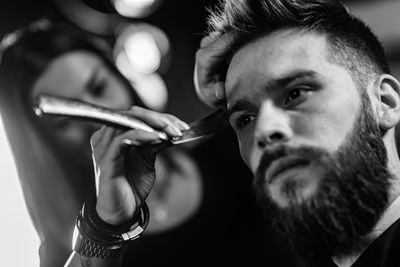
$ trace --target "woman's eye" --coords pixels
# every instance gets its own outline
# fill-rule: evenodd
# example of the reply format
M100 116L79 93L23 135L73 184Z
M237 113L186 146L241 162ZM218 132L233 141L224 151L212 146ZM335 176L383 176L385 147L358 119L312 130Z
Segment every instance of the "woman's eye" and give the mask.
M94 96L98 97L102 95L103 94L106 87L106 82L104 81L100 81L93 85L93 86L90 91L93 95Z
M246 128L256 120L256 116L251 114L247 114L245 113L243 114L242 114L233 119L233 125L234 129L240 130Z

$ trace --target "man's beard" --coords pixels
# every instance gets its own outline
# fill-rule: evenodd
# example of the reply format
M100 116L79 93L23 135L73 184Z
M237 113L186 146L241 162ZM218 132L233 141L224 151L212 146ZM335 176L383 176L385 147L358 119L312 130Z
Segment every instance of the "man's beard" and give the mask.
M320 257L341 256L348 255L359 250L370 241L368 235L374 227L388 204L390 182L392 177L387 168L387 156L379 128L373 117L370 102L365 93L362 97L362 108L353 131L336 153L330 153L321 148L309 147L290 148L283 146L263 154L254 181L254 190L258 201L267 216L273 223L273 227L286 239L293 249L305 258L315 260ZM277 203L272 200L266 189L265 172L272 161L289 155L306 159L323 170L316 192L311 196L304 199L299 198L299 186L294 179L288 179L281 188L281 194L289 199L289 206L280 208Z

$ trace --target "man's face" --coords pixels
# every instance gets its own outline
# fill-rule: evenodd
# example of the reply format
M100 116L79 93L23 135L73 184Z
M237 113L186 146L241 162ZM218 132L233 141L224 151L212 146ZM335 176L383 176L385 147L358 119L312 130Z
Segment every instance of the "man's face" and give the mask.
M278 31L244 46L234 55L227 73L226 92L231 124L235 130L239 140L242 157L255 175L254 181L255 191L264 206L277 222L278 228L300 247L312 247L313 252L321 250L328 255L336 255L348 253L364 242L387 204L390 175L386 167L387 161L386 152L367 92L361 94L346 69L329 61L327 42L323 36L311 33L283 30Z
M286 30L273 33L247 45L241 49L234 55L227 74L226 87L228 110L232 111L230 118L231 123L238 137L242 157L251 170L255 174L265 149L271 149L276 146L283 145L294 148L302 146L309 146L321 148L329 152L335 152L351 132L360 107L360 97L356 87L347 71L343 68L328 61L328 54L326 41L324 37L316 34L306 33L299 34L294 31ZM299 162L293 162L289 160L273 162L266 176L265 189L278 204L283 207L287 205L289 200L281 192L285 181L292 179L300 179L303 185L299 193L304 199L316 192L320 181L317 168L305 167ZM285 165L292 165L284 171L280 171L280 166Z

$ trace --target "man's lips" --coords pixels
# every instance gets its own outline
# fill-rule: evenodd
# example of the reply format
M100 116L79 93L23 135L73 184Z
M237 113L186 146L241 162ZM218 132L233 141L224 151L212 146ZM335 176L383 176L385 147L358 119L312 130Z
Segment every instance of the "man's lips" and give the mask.
M289 156L287 157L280 158L271 162L265 173L266 180L268 184L271 184L275 180L278 175L279 174L290 169L298 167L303 167L310 164L310 161L306 159L302 158L292 157Z

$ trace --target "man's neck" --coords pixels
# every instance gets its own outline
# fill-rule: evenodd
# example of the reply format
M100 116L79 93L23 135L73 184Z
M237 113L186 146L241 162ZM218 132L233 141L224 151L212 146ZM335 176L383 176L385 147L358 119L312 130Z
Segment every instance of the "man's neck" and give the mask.
M366 246L362 249L357 252L347 256L338 258L337 256L332 258L336 265L340 267L348 267L355 263L368 246L396 221L400 218L400 196L397 196L388 207L374 228L370 235L370 238L371 242Z

